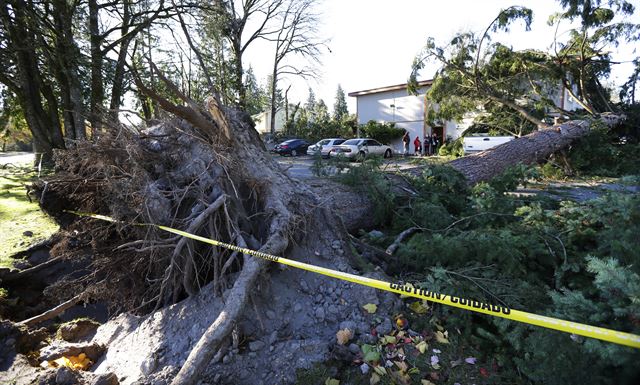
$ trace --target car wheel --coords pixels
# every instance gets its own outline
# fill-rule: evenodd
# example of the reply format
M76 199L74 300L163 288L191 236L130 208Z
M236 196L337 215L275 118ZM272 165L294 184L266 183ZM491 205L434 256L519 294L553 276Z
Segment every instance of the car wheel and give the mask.
M384 154L384 158L391 158L392 156L392 151L389 149L388 148Z
M362 152L359 152L356 158L356 161L360 161L360 162L365 160L366 154L364 151L360 151Z
M295 150L291 150L291 156L295 157L296 155L297 157L297 151Z

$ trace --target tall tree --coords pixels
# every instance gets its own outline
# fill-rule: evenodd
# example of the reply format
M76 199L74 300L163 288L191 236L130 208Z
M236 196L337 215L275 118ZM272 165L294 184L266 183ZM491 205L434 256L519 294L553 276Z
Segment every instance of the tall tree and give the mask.
M275 45L271 78L272 84L272 92L276 91L278 82L285 76L293 76L305 78L315 78L316 73L311 66L297 66L286 60L295 57L302 59L311 65L319 63L319 50L321 46L325 45L325 41L319 39L317 35L318 16L313 9L314 2L310 0L287 0L286 6L279 14L279 29L273 38L269 38ZM275 104L275 95L272 94L271 115L275 116L277 108ZM275 120L271 119L271 133L275 134Z
M215 0L214 5L219 32L228 40L233 54L233 78L235 89L237 93L237 105L242 108L246 108L246 88L243 82L244 71L243 56L247 48L258 39L264 39L269 40L278 33L277 26L274 21L285 0L242 0L239 5L233 0Z
M340 84L338 86L336 93L335 101L333 107L333 119L338 122L342 121L345 116L348 116L348 108L346 100L345 94Z
M0 7L2 58L0 62L3 67L0 73L0 81L7 86L9 90L15 94L24 113L25 118L34 138L34 151L42 153L45 160L50 159L53 148L65 148L58 112L58 101L54 93L54 85L49 82L49 76L44 72L40 61L42 45L40 39L43 33L41 19L36 13L36 8L28 6L24 0L0 1Z
M432 38L428 39L423 54L415 59L410 80L411 87L415 90L418 74L428 60L438 63L441 67L437 72L432 86L427 92L427 98L439 104L439 110L430 110L430 118L459 119L466 113L483 108L488 111L505 111L498 107L504 107L516 112L534 126L544 127L543 116L550 111L569 116L575 115L555 103L550 94L569 92L580 104L586 113L593 115L599 112L611 110L608 93L601 84L601 79L609 75L611 63L609 49L620 41L630 41L637 35L638 25L622 22L613 22L616 12L627 14L633 12L633 7L625 1L610 1L612 8L601 7L601 1L566 1L561 3L568 8L566 12L555 15L550 19L552 23L580 18L580 28L570 30L568 42L555 41L554 52L529 50L517 51L498 42L490 43L495 32L508 30L515 21L522 20L528 30L532 20L532 11L523 7L511 7L502 11L488 26L482 34L466 33L457 34L447 46L438 46Z

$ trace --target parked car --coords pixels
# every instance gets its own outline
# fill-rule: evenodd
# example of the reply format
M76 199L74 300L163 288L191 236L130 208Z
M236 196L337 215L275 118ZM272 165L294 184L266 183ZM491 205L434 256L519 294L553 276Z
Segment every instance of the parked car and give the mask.
M295 156L308 153L307 152L309 145L309 143L301 139L290 139L278 144L273 148L272 152L278 153L282 156L290 155Z
M466 136L463 139L463 146L464 154L467 155L490 149L514 139L514 136L489 136L486 134L474 134L476 135Z
M324 158L328 158L331 151L333 151L336 146L345 142L345 139L337 138L330 138L321 140L308 148L307 154L312 155L316 155L320 154Z
M341 155L349 159L359 160L364 158L369 155L377 155L382 156L385 158L391 158L393 153L392 150L388 145L384 145L373 139L362 138L358 139L351 139L344 142L340 145L334 147L334 150L329 154L333 157Z

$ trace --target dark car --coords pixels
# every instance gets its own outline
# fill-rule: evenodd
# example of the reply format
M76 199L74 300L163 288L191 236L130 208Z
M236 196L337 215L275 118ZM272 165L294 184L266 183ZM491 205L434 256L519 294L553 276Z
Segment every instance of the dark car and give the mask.
M290 155L295 156L302 154L306 154L310 143L300 139L290 139L279 144L274 147L272 151L281 155L282 156Z

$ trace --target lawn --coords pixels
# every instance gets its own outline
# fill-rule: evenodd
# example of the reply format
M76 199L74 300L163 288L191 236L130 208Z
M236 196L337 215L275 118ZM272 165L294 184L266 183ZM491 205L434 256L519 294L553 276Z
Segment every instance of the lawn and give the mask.
M11 164L5 168L0 168L0 267L13 267L14 260L9 257L20 251L27 249L32 245L49 237L58 230L58 225L49 217L41 211L36 201L30 202L27 196L26 186L34 181L38 174L27 164L19 164L15 166Z

